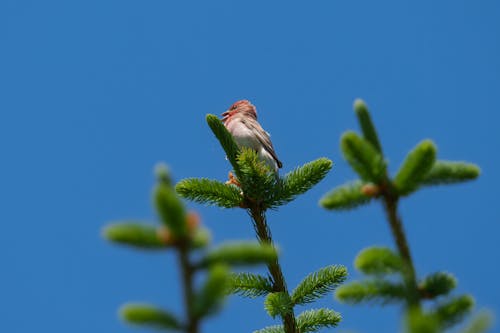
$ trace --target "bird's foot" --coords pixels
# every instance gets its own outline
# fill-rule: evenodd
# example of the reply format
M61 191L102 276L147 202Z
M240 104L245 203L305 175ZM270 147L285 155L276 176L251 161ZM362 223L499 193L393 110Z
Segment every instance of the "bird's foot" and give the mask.
M229 172L228 177L229 178L227 182L224 184L228 185L232 185L230 184L237 186L237 187L241 187L241 185L232 172Z

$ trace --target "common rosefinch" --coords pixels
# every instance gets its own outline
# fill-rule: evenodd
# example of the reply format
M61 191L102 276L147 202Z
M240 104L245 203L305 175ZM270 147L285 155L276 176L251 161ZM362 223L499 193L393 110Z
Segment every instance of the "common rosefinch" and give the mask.
M282 162L278 159L268 133L260 125L257 120L257 115L255 106L251 104L248 100L241 100L234 103L226 112L222 113L222 120L225 126L233 136L236 142L239 147L247 147L253 149L257 152L260 159L265 162L274 172L278 173L278 168L282 168Z

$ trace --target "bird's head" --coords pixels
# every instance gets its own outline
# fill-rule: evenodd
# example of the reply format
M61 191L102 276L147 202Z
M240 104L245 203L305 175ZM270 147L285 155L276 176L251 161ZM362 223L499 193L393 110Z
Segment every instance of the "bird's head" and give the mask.
M244 115L249 116L255 119L257 119L257 115L255 106L249 101L247 100L240 100L231 105L231 106L228 110L223 113L222 114L222 121L225 122L231 118L233 116L238 114L240 115Z

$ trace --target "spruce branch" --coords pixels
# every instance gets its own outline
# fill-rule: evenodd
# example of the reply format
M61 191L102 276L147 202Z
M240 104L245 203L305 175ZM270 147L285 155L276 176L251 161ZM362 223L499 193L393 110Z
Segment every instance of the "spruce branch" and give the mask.
M215 313L220 307L224 298L229 280L229 271L226 265L216 264L210 267L207 278L202 288L194 297L194 314L195 318L201 319L201 318Z
M278 185L277 189L271 201L270 206L274 207L283 205L294 200L299 195L305 193L321 181L328 173L331 169L333 165L332 161L326 158L320 158L316 160L305 164L286 174Z
M252 265L264 263L268 263L276 261L278 256L276 248L268 244L261 244L253 242L229 242L225 244L222 244L216 248L211 250L203 257L198 265L200 267L206 267L218 263L225 263L233 266L240 265Z
M482 310L473 317L472 319L462 331L462 333L483 333L487 331L492 325L492 319L493 315L488 311L484 310Z
M434 163L434 164L428 173L423 178L421 181L421 185L432 185L451 184L474 180L480 175L480 169L477 165L470 163L439 160Z
M179 237L175 235L167 228L163 226L157 227L148 224L135 222L117 222L104 227L101 235L109 241L122 245L130 246L138 249L149 250L159 250L174 247L181 243L194 249L206 247L210 241L210 232L205 228L200 226L195 228L195 230L191 230L191 234L186 238Z
M419 306L419 297L414 266L406 237L401 220L398 213L398 207L399 195L388 175L386 163L381 153L382 149L375 148L379 143L374 126L370 118L366 107L363 103L358 102L355 110L365 137L361 137L353 131L346 131L341 138L341 148L346 160L359 175L362 181L372 183L369 188L358 184L351 187L342 187L335 189L324 197L320 203L327 208L346 208L364 203L362 194L372 197L376 197L382 200L393 237L396 243L399 254L405 265L405 283L408 287L408 306ZM399 173L400 183L411 184L411 175L419 174L414 170L422 170L414 165L419 165L420 158L415 159L411 153ZM421 150L425 153L416 156L428 155L430 144L424 144ZM429 160L423 157L424 162Z
M356 133L352 131L348 131L341 136L341 149L346 160L357 173L358 173L362 180L378 184L384 180L386 171L386 163L382 156L372 144L366 140L362 138Z
M240 151L232 136L228 131L224 125L216 115L209 114L206 116L206 120L209 126L221 145L226 154L227 158L232 166L235 172L238 179L241 175L237 161L238 156Z
M245 197L253 201L258 202L265 207L269 207L279 178L274 172L270 170L268 165L264 161L260 160L256 151L248 148L242 148L241 152L238 156L237 161L241 174L238 179Z
M186 212L183 204L176 194L174 189L168 184L162 181L160 181L156 187L154 197L157 210L161 220L176 237L186 237L188 230L186 222Z
M147 224L131 222L124 222L120 223L115 223L105 227L102 232L103 237L112 242L133 247L140 249L152 250L157 249L165 249L168 245L163 241L162 241L158 235L158 228Z
M399 254L405 264L405 270L403 275L407 289L407 303L408 307L420 307L420 296L416 278L416 274L410 250L401 219L398 213L398 203L399 197L394 195L391 191L385 191L383 194L383 204L384 208L393 238L397 246Z
M200 226L193 231L190 238L189 239L189 244L193 249L197 249L204 248L208 246L211 240L211 235L209 230L205 228Z
M421 301L448 294L456 285L456 279L448 273L440 272L430 275L418 283L410 249L398 209L400 198L410 194L422 186L445 184L462 182L477 178L481 170L476 165L464 162L436 161L436 146L431 140L425 140L419 143L407 156L393 180L389 177L378 138L366 105L358 99L355 103L355 109L363 134L363 138L351 131L345 132L341 139L341 147L347 161L360 176L362 180L338 187L321 199L320 204L327 209L341 209L354 207L367 202L372 198L382 202L392 236L397 246L398 255L388 249L376 248L365 250L357 257L355 264L357 268L367 275L377 275L377 279L351 283L337 288L336 295L339 300L349 303L372 302L379 302L383 304L396 301L404 304L407 316L408 332L415 333L436 333L458 322L472 308L473 300L468 296L454 297L442 302L429 313L423 313ZM391 282L382 278L397 272L403 279L402 283Z
M310 274L302 280L296 288L292 292L291 297L293 304L303 304L310 303L323 296L327 293L333 290L345 280L347 276L347 269L343 266L332 265L322 268L317 271Z
M409 310L406 314L406 333L439 333L440 329L438 320L434 316L424 313L419 309L414 308Z
M435 308L427 312L424 312L420 309L410 309L407 318L407 324L410 333L418 333L425 332L436 333L441 332L460 322L471 310L474 304L473 298L467 295L462 295L449 298L448 299L437 304ZM469 328L473 329L477 329L481 332L487 329L489 321L487 317L478 316L477 328L475 327L476 323L475 317L470 326L466 327L464 332L468 332Z
M268 294L264 302L264 306L269 315L274 318L274 317L278 316L284 317L292 313L293 313L293 303L288 293L284 292L273 292Z
M354 281L343 285L337 288L335 295L338 300L347 304L370 303L375 303L385 305L390 303L401 302L405 301L407 292L405 286L401 284L380 279L371 279L373 280Z
M452 275L448 273L444 272L438 272L430 275L425 278L419 283L419 287L422 298L432 299L438 296L445 295L447 294L455 288L457 284L456 278Z
M291 172L282 179L278 178L258 157L255 151L248 149L242 149L238 159L241 175L240 180L245 199L245 206L252 219L259 241L263 244L268 244L274 247L271 233L267 224L265 213L266 209L291 201L295 196L306 191L322 179L330 169L332 165L331 161L323 158L309 163ZM277 258L268 264L269 273L272 280L272 288L273 292L268 295L265 302L265 307L271 316L278 316L282 317L284 332L289 333L298 333L298 330L293 309L294 304L291 300L283 274Z
M323 196L320 201L320 205L325 208L331 210L347 210L355 208L361 205L369 203L372 197L365 195L362 190L367 183L359 180L354 180L356 181L351 181L335 188Z
M263 209L257 204L253 204L248 210L250 216L251 216L258 240L263 244L267 244L274 246L271 234L267 222L264 209ZM274 291L285 295L289 295L287 286L278 259L267 265L272 281ZM282 318L284 330L287 333L299 333L297 330L297 326L292 303L292 311L285 313L281 316Z
M465 316L470 313L474 305L474 299L469 295L462 295L460 296L456 296L449 299L440 303L433 311L433 315L437 318L442 328L448 328L462 321Z
M160 162L155 165L154 169L154 173L156 177L158 183L165 185L168 187L172 187L173 185L169 167L164 163Z
M285 331L282 325L274 325L252 332L255 333L285 333Z
M227 185L218 181L204 178L188 178L180 181L175 188L177 192L181 197L203 204L209 204L218 206L224 208L232 208L241 206L243 198L239 189L233 185Z
M232 273L229 278L229 283L228 292L232 294L238 294L245 297L250 297L252 298L265 295L269 293L273 292L273 287L272 282L270 279L260 275L249 273Z
M176 318L176 316L164 310L159 309L155 306L144 304L126 304L119 311L122 318L129 323L136 325L145 326L152 328L165 330L182 331L183 327L182 323Z
M323 328L328 328L337 326L341 319L340 314L334 311L328 309L319 309L309 310L302 312L297 318L297 322L299 329L300 333L311 332L315 332Z
M186 333L198 333L199 329L199 316L196 315L195 310L195 304L194 275L194 270L190 261L189 254L188 250L186 246L180 246L177 248L179 264L181 272L183 290L186 324Z
M437 148L431 140L424 140L417 145L407 156L396 175L393 182L395 188L399 195L405 196L416 190L420 184L422 180L431 169L436 159Z
M363 250L356 257L354 264L357 269L365 274L372 275L384 275L396 273L402 273L404 270L404 264L400 256L392 251L391 249L384 247L371 247Z
M372 144L375 149L382 155L382 147L379 140L377 133L366 104L362 99L356 99L354 103L354 110L361 128L363 135L364 139Z

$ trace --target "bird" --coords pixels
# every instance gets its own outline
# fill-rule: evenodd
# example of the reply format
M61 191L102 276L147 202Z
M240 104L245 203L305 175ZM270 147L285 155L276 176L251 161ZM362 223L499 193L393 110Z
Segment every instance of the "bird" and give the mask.
M239 148L245 147L250 148L256 151L260 160L265 162L274 173L278 174L278 169L283 166L276 153L270 138L270 134L264 130L257 120L257 113L256 108L249 100L239 100L233 104L221 115L223 124L231 134ZM229 175L229 182L238 185L231 173Z

